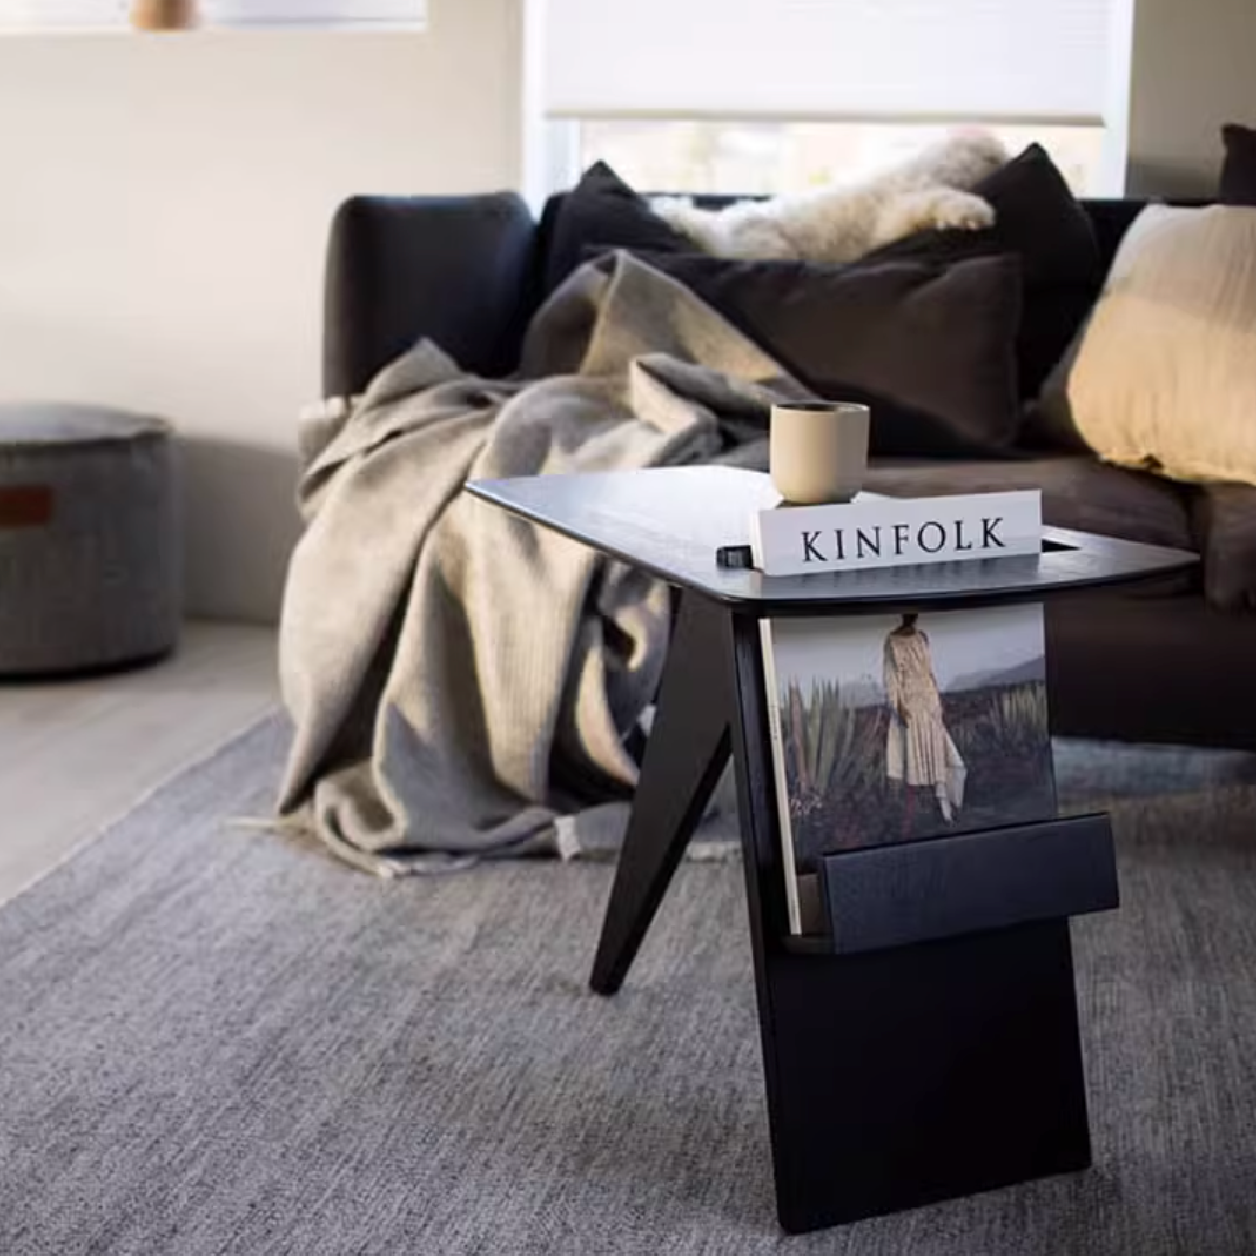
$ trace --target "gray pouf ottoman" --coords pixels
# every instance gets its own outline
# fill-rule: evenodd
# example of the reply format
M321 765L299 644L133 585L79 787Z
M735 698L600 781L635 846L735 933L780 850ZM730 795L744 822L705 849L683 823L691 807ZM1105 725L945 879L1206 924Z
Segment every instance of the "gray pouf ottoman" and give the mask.
M0 405L0 676L25 676L97 670L156 659L175 648L181 619L179 515L171 428L159 419L101 408L45 404Z

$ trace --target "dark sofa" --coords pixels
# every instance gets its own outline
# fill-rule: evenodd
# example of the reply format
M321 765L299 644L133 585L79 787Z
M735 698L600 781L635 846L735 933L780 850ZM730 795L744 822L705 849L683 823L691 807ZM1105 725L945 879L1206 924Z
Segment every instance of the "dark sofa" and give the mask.
M422 336L432 337L469 370L492 376L512 370L526 324L541 299L548 213L538 222L518 196L503 194L448 198L355 198L342 205L333 224L327 261L323 382L326 397L359 392L375 372ZM1153 587L1081 597L1052 604L1047 611L1049 678L1054 729L1062 735L1256 749L1256 618L1212 608L1203 597L1201 572ZM1023 458L878 462L869 487L908 495L1030 487L1042 489L1047 521L1185 549L1199 548L1200 510L1193 489L1104 465L1085 453L1025 449ZM1106 262L1145 202L1084 201Z

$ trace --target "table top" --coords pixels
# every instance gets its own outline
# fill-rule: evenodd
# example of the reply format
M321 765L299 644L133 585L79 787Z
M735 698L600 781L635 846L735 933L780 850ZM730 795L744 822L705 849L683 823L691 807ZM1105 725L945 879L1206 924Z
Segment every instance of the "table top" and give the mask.
M574 475L548 475L468 482L467 490L475 496L653 574L675 586L696 591L722 603L762 615L813 614L828 609L881 611L924 604L984 605L1037 600L1062 592L1148 579L1182 570L1198 562L1196 554L1052 527L1044 528L1044 552L1036 555L774 577L750 569L722 568L715 557L719 547L748 545L750 515L780 502L767 474L723 467L702 466Z

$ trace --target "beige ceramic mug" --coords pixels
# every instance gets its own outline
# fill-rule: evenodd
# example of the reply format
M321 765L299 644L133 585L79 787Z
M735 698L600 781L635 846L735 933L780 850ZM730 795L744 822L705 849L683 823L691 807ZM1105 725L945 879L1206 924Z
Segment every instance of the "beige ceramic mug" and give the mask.
M870 408L864 404L839 402L803 402L774 405L771 410L769 459L771 482L788 504L809 505L848 501L862 489L867 467L870 424Z

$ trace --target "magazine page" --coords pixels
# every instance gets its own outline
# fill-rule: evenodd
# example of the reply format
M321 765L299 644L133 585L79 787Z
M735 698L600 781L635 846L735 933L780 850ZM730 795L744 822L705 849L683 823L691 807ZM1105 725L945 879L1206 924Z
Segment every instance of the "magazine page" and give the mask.
M786 863L799 877L813 872L821 854L1051 818L1057 811L1046 694L1043 616L1040 604L975 610L774 620L764 642L772 657L766 670L777 708L772 712L782 838L791 844Z

